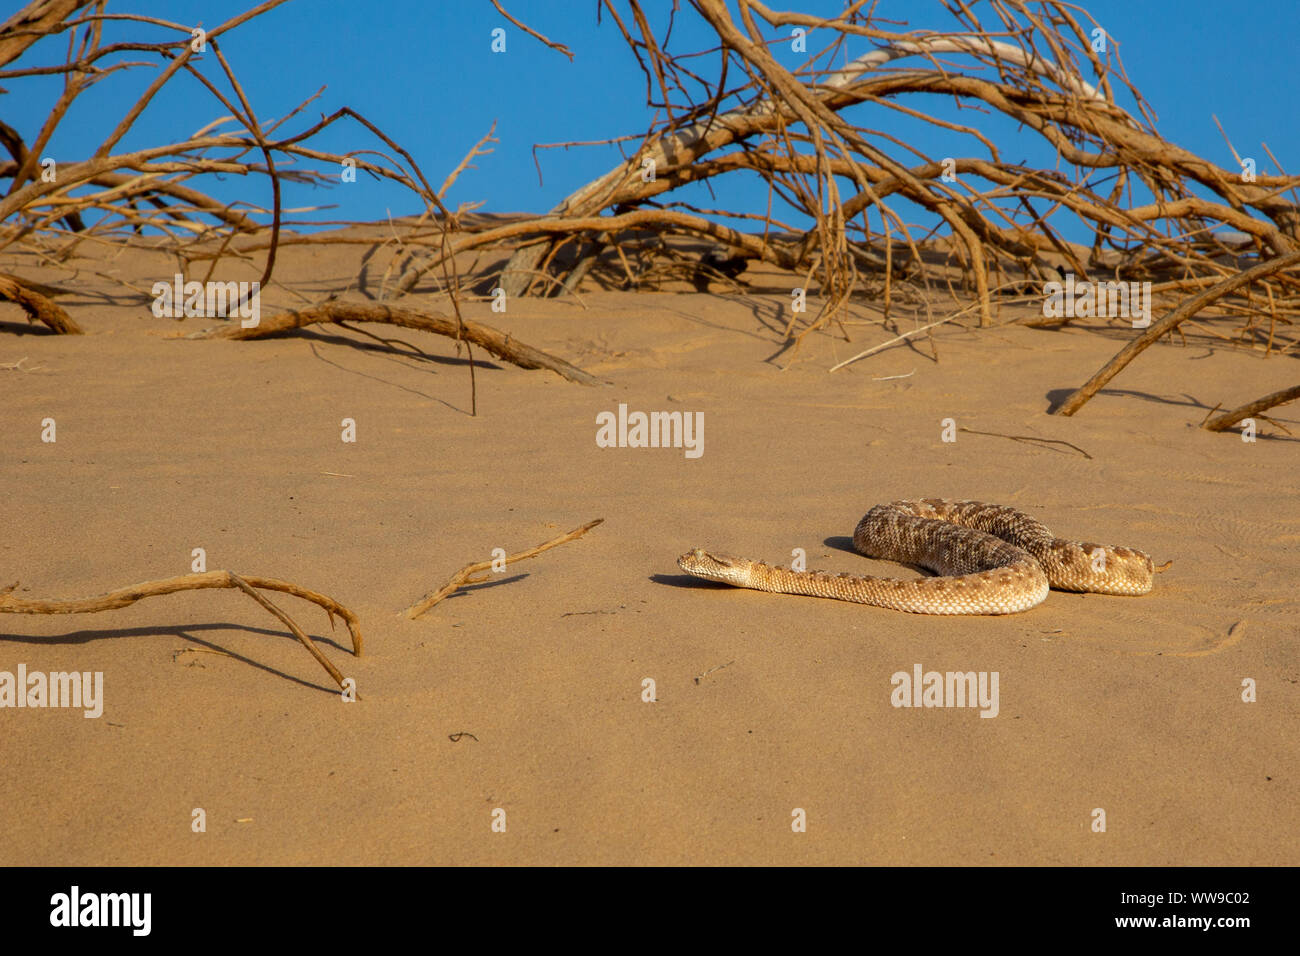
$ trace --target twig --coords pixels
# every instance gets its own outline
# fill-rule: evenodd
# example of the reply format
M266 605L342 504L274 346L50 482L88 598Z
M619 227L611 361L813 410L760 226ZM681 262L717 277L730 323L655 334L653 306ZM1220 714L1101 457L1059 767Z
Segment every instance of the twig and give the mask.
M908 339L915 335L952 320L955 316L950 316L912 330L862 352L833 366L829 371L833 372L843 367L875 353L889 346Z
M1274 392L1246 405L1225 413L1202 424L1202 428L1212 431L1223 431L1235 425L1246 418L1268 409L1300 398L1300 385Z
M458 177L470 164L473 158L478 155L486 155L492 153L493 149L481 149L487 142L500 142L497 138L493 136L497 122L494 118L489 130L470 150L464 157L459 164L445 179L437 194L440 199L445 198L446 194Z
M194 653L207 653L219 656L224 656L232 659L236 659L234 655L222 650L210 648L186 647L175 650L172 657L174 663L181 654Z
M498 0L491 0L492 4L500 14L517 27L549 47L566 56L571 63L575 57L566 45L551 40L516 19L503 9Z
M257 588L283 592L316 603L326 611L332 626L335 613L345 621L351 635L354 656L361 657L363 644L358 618L354 613L329 597L284 581L267 578L241 576L229 571L213 571L139 583L92 598L69 600L31 600L12 597L13 584L0 591L0 613L57 614L90 613L126 607L142 599L187 590L215 588L236 588L242 590L286 624L294 634L339 685L343 686L343 675L324 656L305 633L282 611L253 589Z
M233 572L226 572L231 580L242 590L283 622L321 665L340 687L344 687L344 678L340 671L331 663L293 620L273 603L253 589L244 579Z
M407 618L414 620L422 615L442 600L466 584L483 583L487 578L474 579L472 575L492 568L494 561L488 560L467 565L458 571L438 590L425 595L422 599L409 607L401 614ZM504 561L507 566L511 563L533 557L543 552L579 537L603 522L603 518L594 520L567 533L528 550L506 556Z
M1084 458L1092 460L1092 456L1082 449L1068 441L1032 436L1022 436L999 433L980 431L960 426L957 431L993 437L1001 437L1021 442L1032 443L1043 443L1064 445L1080 453Z
M0 369L20 371L29 373L41 370L47 367L43 365L39 365L24 369L22 363L28 360L28 356L25 356L15 362L0 364Z
M735 663L735 661L733 660L722 664L716 665L697 675L692 679L696 685L700 684L702 679L717 671Z

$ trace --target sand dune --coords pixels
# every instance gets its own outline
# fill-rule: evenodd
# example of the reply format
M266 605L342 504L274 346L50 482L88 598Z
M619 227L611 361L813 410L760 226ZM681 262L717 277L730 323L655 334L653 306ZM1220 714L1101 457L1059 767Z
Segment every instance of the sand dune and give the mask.
M1131 333L1097 320L1054 331L941 325L930 342L897 345L831 375L828 367L912 325L850 324L852 343L824 333L777 361L781 295L602 292L512 304L505 316L472 302L465 313L613 382L594 389L478 356L474 418L467 367L448 340L388 327L370 331L429 352L427 360L346 329L320 327L265 342L191 341L165 337L208 321L156 319L118 285L20 263L33 279L66 288L85 337L30 334L16 306L0 307L0 364L27 361L0 373L3 580L25 597L79 597L191 570L193 548L206 549L207 566L287 579L334 596L362 616L368 653L352 659L346 635L311 606L283 601L363 696L349 704L280 624L235 591L187 592L92 616L0 616L0 670L103 672L103 716L53 709L7 709L0 814L2 864L608 863L1297 864L1297 673L1297 439L1263 422L1256 442L1196 428L1207 412L1292 384L1294 360L1234 350L1211 338L1154 346L1072 419L1045 414L1052 403L1102 365ZM803 548L809 568L900 574L852 553L847 536L870 505L916 495L1013 504L1065 536L1137 547L1172 565L1142 599L1056 593L1024 615L945 619L704 584L680 573L676 555L705 545L782 564ZM892 674L922 671L998 673L999 711L891 706ZM417 622L397 613L467 562L528 547L599 516L606 522L586 536L451 597ZM597 415L628 409L702 415L702 450L597 446ZM357 274L353 253L286 249L276 277L308 298ZM119 261L125 279L153 277L165 257L136 250ZM342 419L356 420L357 442L340 441ZM41 442L44 418L57 421L57 442ZM190 831L194 809L206 811L206 835ZM971 429L944 443L942 420ZM1296 433L1294 405L1273 416Z

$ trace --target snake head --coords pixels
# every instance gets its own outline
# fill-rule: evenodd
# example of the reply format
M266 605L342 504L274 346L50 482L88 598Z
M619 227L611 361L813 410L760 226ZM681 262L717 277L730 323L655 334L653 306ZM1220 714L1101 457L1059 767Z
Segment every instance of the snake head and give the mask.
M724 554L715 553L696 548L679 557L678 564L682 570L694 576L734 586L744 586L742 579L747 572L749 561Z
M1103 593L1137 596L1149 593L1153 588L1154 570L1153 561L1148 554L1134 549L1119 547L1111 547L1111 559L1108 564L1114 575L1114 580Z
M1147 594L1152 590L1154 573L1153 561L1148 554L1130 548L1083 543L1080 547L1087 560L1081 567L1086 574L1087 590L1094 593L1133 596Z

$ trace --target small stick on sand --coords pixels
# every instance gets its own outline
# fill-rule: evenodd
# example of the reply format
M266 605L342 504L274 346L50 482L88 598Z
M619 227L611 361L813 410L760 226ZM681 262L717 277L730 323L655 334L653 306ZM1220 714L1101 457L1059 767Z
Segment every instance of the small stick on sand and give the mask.
M1218 416L1202 424L1202 428L1212 431L1223 431L1235 425L1244 419L1268 409L1300 398L1300 385L1272 393L1248 404Z
M955 315L928 324L899 335L885 342L881 343L835 365L828 371L832 372L878 352L887 347L896 343L904 341L915 335L947 322L956 317Z
M230 579L243 591L284 623L341 688L344 688L344 678L340 671L332 664L293 620L272 602L260 594L242 578L233 572L228 572Z
M1091 460L1092 456L1082 449L1068 441L1032 436L1023 436L981 431L976 430L961 426L958 431L974 434L993 437L1001 437L1025 443L1039 443L1064 445L1078 452L1085 458ZM1050 448L1047 450L1060 450L1054 448Z
M34 366L29 368L23 368L23 362L27 361L29 357L25 356L16 362L0 364L0 369L7 370L12 370L29 373L45 369L47 367L43 365Z
M735 663L735 661L733 660L725 663L713 666L702 673L693 678L695 684L699 685L704 678L715 672Z
M17 584L0 589L0 613L58 614L89 613L125 607L142 599L187 590L214 588L239 588L285 623L337 683L343 687L343 676L324 656L305 633L282 611L254 590L258 588L283 592L311 601L325 609L332 625L335 613L344 620L351 634L354 656L362 656L362 639L357 615L330 598L290 583L270 578L244 577L229 571L212 571L140 583L92 598L73 600L26 600L13 597L11 593Z
M489 570L494 565L492 559L467 565L458 571L438 590L429 594L402 612L402 616L414 620L422 615L442 600L466 584L484 583L488 577L473 578L472 575ZM604 521L601 517L567 533L528 550L507 556L504 560L506 565L535 556L545 551L582 536L588 531Z

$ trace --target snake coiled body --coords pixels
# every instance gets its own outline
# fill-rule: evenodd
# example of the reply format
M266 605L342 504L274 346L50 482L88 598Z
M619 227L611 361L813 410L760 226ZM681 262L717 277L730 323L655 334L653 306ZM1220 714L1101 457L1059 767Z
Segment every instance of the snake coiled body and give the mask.
M860 521L853 535L853 547L865 556L923 567L939 576L908 580L789 569L696 548L678 558L679 567L692 575L738 587L843 600L916 613L997 615L1021 612L1042 603L1050 589L1118 595L1142 595L1152 589L1153 564L1149 555L1132 549L1056 538L1037 520L1013 508L971 501L921 499L897 501L872 508Z

